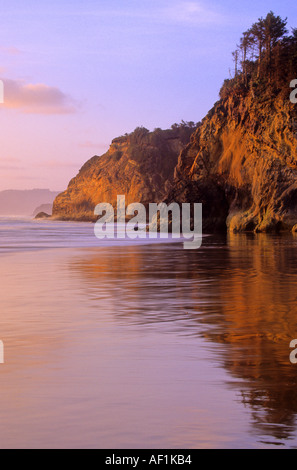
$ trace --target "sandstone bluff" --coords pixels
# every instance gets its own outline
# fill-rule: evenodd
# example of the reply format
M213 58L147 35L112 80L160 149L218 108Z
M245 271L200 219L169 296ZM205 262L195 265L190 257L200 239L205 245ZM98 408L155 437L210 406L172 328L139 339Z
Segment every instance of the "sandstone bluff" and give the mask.
M228 97L217 102L192 137L191 141L181 152L175 172L175 180L173 188L166 199L166 202L203 202L203 230L210 232L219 230L268 232L294 229L297 222L297 140L293 131L294 109L288 98L284 99L282 94L271 96L252 89L244 96L236 96L232 94Z
M163 200L173 183L174 169L177 163L179 153L188 142L194 129L194 123L184 123L180 125L175 125L169 130L156 129L153 133L141 127L131 133L114 139L108 151L103 156L95 156L85 163L76 177L71 180L66 191L57 196L53 205L53 218L65 220L95 221L94 210L96 204L103 202L111 203L115 208L117 203L117 195L125 195L127 205L133 202L140 202L145 205L151 202L157 202Z
M297 117L295 108L288 98L281 94L272 96L252 88L244 96L232 94L218 102L198 126L190 138L191 129L181 138L176 131L159 131L159 137L153 146L154 133L140 133L136 139L134 134L114 140L108 152L101 157L94 157L84 165L77 176L70 182L67 190L55 199L52 216L66 220L95 220L93 211L96 204L105 201L116 205L116 194L125 194L127 203L139 201L144 203L164 201L168 202L203 202L203 232L213 232L226 230L267 232L296 229L297 219L297 141L294 131L294 121Z
M288 36L287 22L270 11L265 18L261 18L242 34L239 45L233 53L234 63L234 76L225 81L220 91L220 98L204 119L196 125L183 122L165 131L158 129L152 132L140 127L128 135L114 139L108 152L101 157L95 156L84 165L77 176L69 182L68 189L57 197L53 206L53 217L69 220L94 220L94 206L100 202L108 202L116 206L116 196L122 194L126 196L126 203L139 202L146 204L153 202L198 202L203 204L203 232L208 233L228 230L234 232L250 231L254 232L297 231L297 105L292 98L292 83L297 82L297 27Z

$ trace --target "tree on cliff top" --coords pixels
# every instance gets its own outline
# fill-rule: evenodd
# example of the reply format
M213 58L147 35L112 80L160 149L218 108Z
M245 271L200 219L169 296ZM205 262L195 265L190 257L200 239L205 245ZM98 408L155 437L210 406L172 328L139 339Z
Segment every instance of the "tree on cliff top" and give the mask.
M235 64L235 73L233 79L225 81L220 93L221 98L228 94L233 90L242 90L242 84L246 90L251 82L260 82L271 85L279 89L285 88L296 73L297 67L297 28L292 29L292 35L288 37L287 22L287 18L283 19L270 11L265 18L261 17L248 30L244 32L241 38L236 50L232 53Z

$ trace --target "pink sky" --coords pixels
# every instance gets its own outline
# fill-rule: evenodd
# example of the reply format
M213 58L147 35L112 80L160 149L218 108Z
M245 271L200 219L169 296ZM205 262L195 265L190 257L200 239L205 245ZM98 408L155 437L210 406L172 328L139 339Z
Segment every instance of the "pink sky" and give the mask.
M0 190L13 189L48 188L52 190L63 190L85 161L106 151L112 139L142 125L152 130L156 127L166 128L182 120L198 122L218 98L218 93L224 78L228 78L233 66L231 53L243 32L260 16L264 16L271 9L283 17L288 16L288 26L297 26L297 6L295 1L289 0L280 5L276 0L265 0L252 6L250 1L156 0L128 1L114 0L69 0L46 2L34 0L2 0L1 5L0 56L0 78L4 83L4 103L0 105L0 127L1 137L0 160Z

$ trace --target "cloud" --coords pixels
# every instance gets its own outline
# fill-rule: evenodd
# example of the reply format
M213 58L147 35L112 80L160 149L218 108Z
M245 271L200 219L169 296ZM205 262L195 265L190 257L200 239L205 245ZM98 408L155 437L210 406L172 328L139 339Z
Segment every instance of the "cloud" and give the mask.
M81 164L79 163L63 161L55 159L50 159L52 160L48 160L41 162L39 162L39 161L34 164L35 167L44 167L49 169L64 168L74 168L79 166Z
M169 7L163 9L163 14L167 19L175 22L191 24L199 25L220 24L225 20L224 16L207 5L201 2L193 1L181 1L176 3L172 3Z
M80 143L77 145L81 148L87 148L108 149L109 145L108 143L98 143L87 140L85 141Z
M18 158L10 157L12 158L0 158L0 163L8 163L6 162L10 163L12 162L16 163L22 161Z
M1 165L0 163L0 170L4 171L17 170L24 170L25 168L26 167L22 167L13 165Z
M11 158L5 157L4 158L0 158L0 169L1 171L18 170L22 170L25 168L23 167L18 165L22 162L21 161L19 158L9 157Z
M36 114L67 114L77 112L77 106L73 99L57 88L42 84L27 84L22 81L18 80L4 79L4 102L1 107L13 109L17 109L22 112Z
M9 55L18 55L22 54L22 51L16 47L12 46L7 47L1 46L0 49L0 53L3 53Z
M174 24L179 23L199 25L221 24L229 21L226 15L224 15L217 10L208 5L206 1L198 0L168 0L164 2L150 0L149 2L145 2L131 8L126 7L122 7L79 11L72 11L69 15L80 16L100 17L98 18L111 17L128 18L140 20L151 21L157 23Z

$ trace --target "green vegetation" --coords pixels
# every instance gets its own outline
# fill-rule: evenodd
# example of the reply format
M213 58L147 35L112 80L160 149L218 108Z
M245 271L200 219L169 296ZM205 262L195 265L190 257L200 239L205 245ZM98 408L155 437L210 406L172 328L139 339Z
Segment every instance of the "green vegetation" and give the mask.
M164 130L160 128L156 128L151 132L146 128L142 126L136 127L134 131L113 139L111 143L125 143L128 139L130 144L138 144L159 145L157 144L167 138L169 139L178 138L185 142L183 143L188 143L190 136L198 126L199 124L192 121L187 122L183 120L179 123L174 123L170 129Z
M282 20L280 16L275 16L274 12L269 12L265 18L260 18L246 31L245 31L240 39L240 43L232 54L234 62L234 77L230 79L225 80L220 91L220 96L223 100L228 97L230 93L241 95L246 93L251 89L255 92L267 89L271 92L276 93L283 92L284 94L288 92L289 84L292 79L296 78L297 72L297 28L292 28L292 33L288 36L287 23L287 19Z

